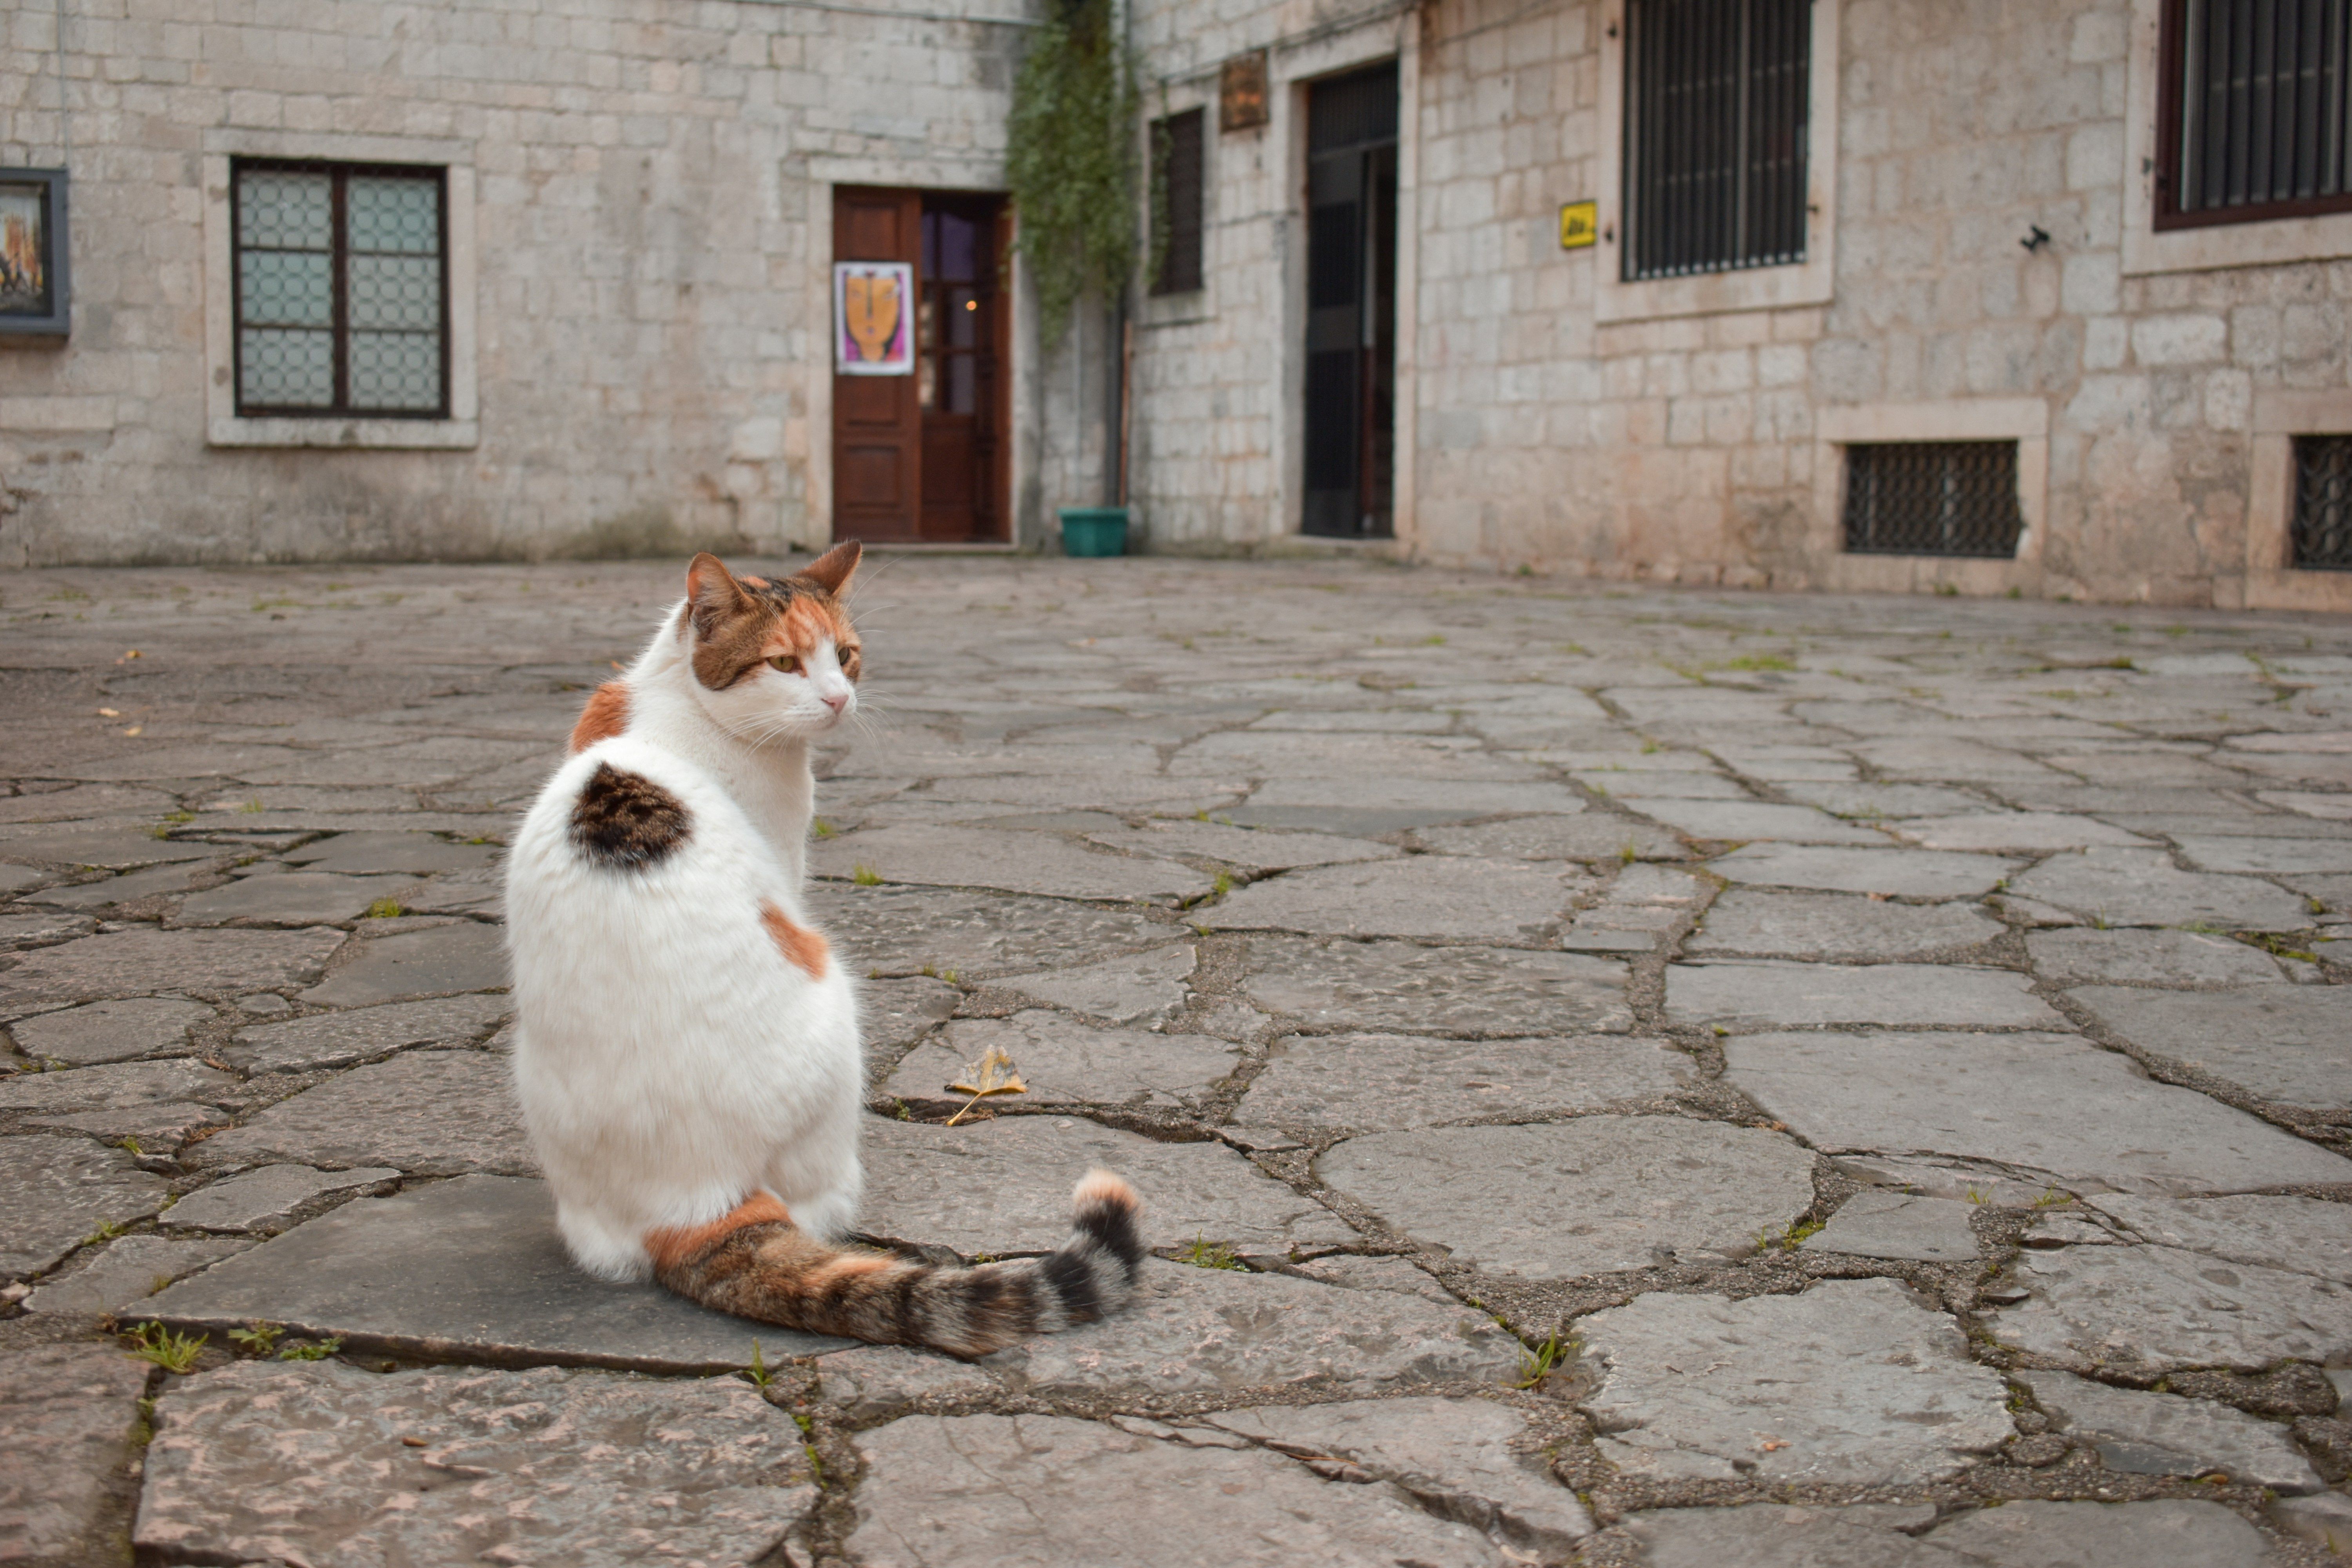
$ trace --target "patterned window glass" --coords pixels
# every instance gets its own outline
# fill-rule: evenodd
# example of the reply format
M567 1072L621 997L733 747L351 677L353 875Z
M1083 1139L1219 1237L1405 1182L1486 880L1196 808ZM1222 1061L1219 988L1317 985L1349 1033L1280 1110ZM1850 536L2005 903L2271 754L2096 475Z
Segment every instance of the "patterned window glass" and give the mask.
M237 390L241 414L362 414L436 416L443 412L446 383L444 184L441 171L261 164L239 166L236 182L238 354Z

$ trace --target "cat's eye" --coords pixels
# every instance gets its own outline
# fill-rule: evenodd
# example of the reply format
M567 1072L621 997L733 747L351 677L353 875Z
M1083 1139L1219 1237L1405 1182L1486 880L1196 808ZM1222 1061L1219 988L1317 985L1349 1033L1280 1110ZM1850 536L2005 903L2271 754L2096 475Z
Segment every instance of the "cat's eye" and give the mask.
M770 658L766 662L773 668L785 674L798 674L801 670L801 662L795 655L779 655Z

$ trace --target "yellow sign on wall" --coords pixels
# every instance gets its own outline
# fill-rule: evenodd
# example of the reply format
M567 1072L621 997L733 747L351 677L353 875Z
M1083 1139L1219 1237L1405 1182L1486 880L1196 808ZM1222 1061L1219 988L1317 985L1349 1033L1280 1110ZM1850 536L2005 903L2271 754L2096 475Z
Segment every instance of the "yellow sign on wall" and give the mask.
M1565 204L1559 210L1559 243L1563 248L1570 249L1591 247L1598 241L1597 199Z

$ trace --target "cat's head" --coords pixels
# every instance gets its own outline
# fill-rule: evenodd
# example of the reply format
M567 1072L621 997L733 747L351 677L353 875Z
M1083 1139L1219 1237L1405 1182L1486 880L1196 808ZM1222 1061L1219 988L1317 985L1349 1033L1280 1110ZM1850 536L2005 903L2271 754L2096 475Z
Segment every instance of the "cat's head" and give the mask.
M777 580L734 574L712 553L697 554L687 571L687 598L677 634L688 642L697 699L715 721L741 739L757 742L805 737L830 730L856 711L861 644L842 604L862 549L854 542L836 546L797 574Z

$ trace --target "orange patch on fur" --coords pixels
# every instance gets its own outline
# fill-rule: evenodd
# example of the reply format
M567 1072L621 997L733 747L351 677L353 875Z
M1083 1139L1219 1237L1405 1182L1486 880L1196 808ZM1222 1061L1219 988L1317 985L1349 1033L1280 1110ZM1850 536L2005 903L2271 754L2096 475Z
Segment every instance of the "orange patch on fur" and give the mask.
M777 906L763 901L761 906L761 921L784 959L808 974L814 981L824 979L830 950L825 938L819 932L796 923Z
M568 741L570 752L575 754L600 742L621 734L626 726L630 704L630 691L625 681L615 680L604 682L591 695Z
M897 1258L885 1255L859 1253L841 1253L828 1258L806 1278L810 1289L821 1289L838 1280L893 1270L904 1267Z
M664 1227L648 1233L644 1241L657 1270L667 1269L705 1252L734 1232L751 1225L772 1222L792 1223L787 1207L772 1194L762 1193L752 1195L722 1217L699 1226Z
M770 585L767 579L755 575L744 574L738 577L738 581L751 587L765 588Z

